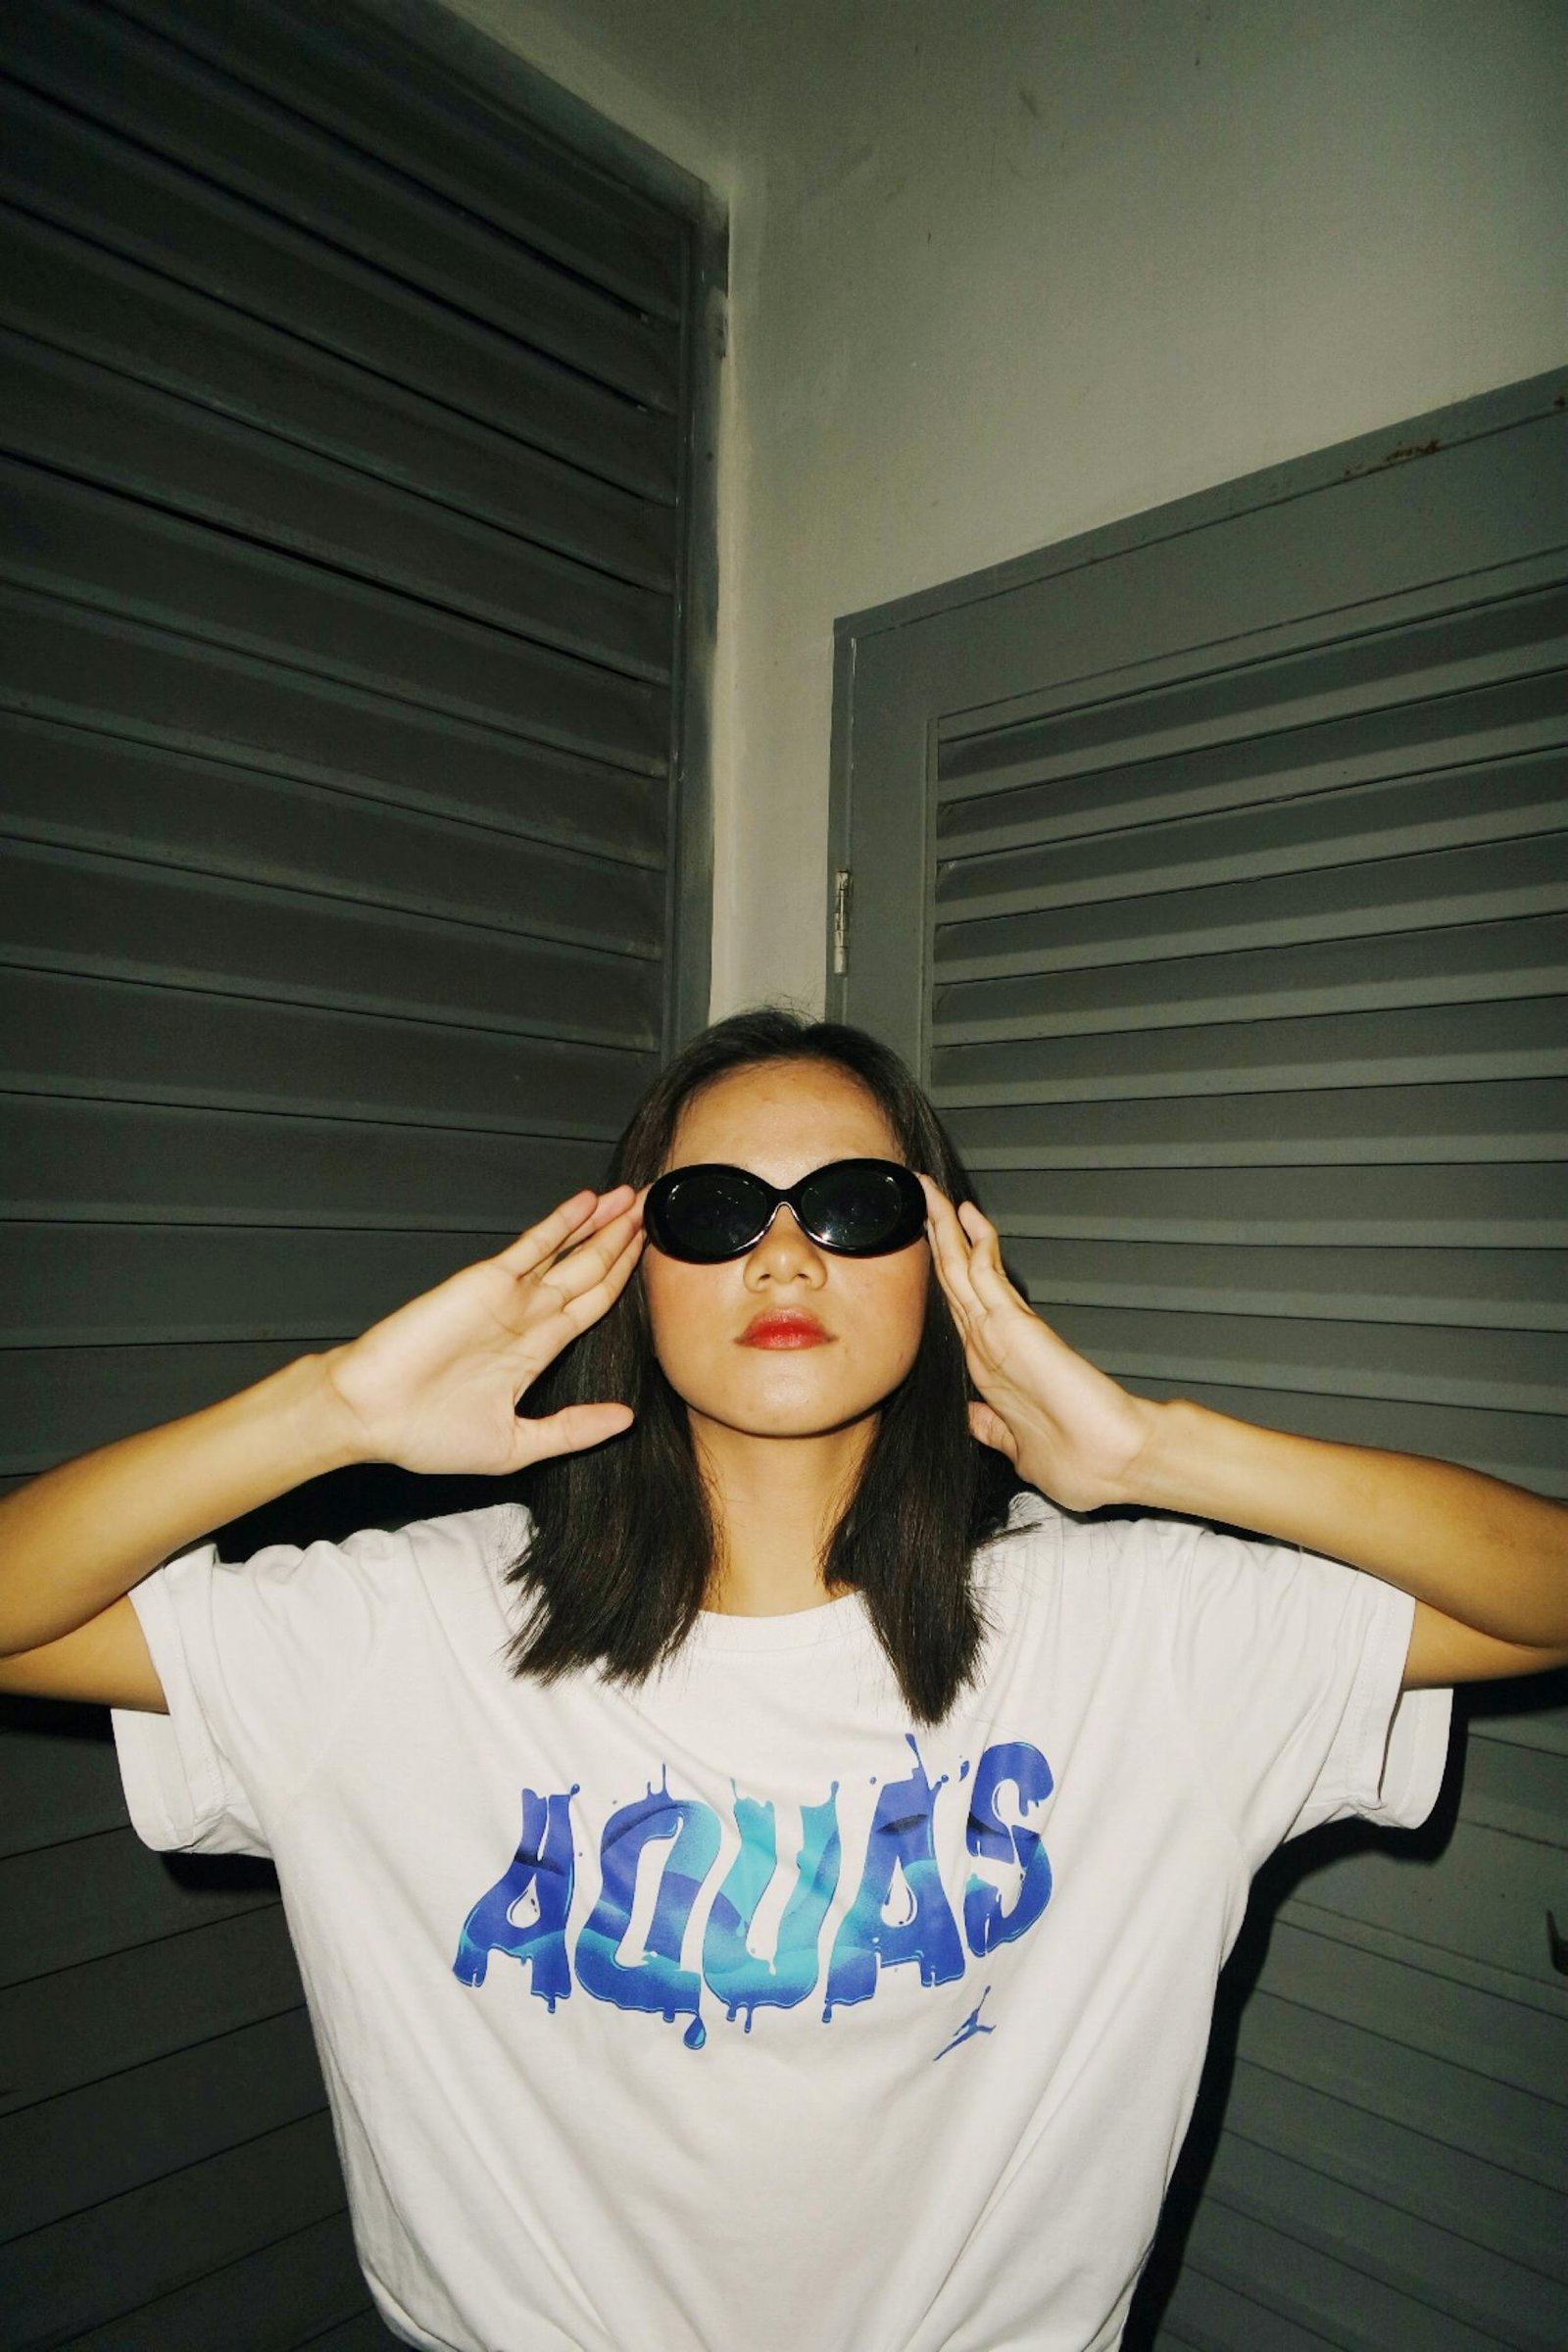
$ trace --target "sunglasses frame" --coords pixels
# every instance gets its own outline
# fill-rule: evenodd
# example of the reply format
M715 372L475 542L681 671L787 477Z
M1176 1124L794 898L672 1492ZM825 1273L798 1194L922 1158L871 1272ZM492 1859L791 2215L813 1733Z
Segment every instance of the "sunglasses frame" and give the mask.
M801 1228L816 1246L836 1255L863 1258L896 1253L922 1237L927 1215L925 1197L914 1174L901 1163L881 1158L858 1155L821 1164L790 1187L776 1187L753 1171L731 1163L704 1162L670 1170L654 1181L644 1200L644 1224L650 1241L665 1254L685 1263L715 1264L730 1262L752 1250L769 1230L781 1205L788 1204ZM895 1238L867 1249L844 1249L826 1241L807 1223L801 1196L822 1177L841 1169L862 1167L895 1175L907 1214L893 1230ZM684 1181L713 1173L742 1178L765 1196L765 1214L750 1238L719 1256L693 1257L679 1248L669 1247L664 1204ZM918 1204L919 1222L911 1232L906 1230Z

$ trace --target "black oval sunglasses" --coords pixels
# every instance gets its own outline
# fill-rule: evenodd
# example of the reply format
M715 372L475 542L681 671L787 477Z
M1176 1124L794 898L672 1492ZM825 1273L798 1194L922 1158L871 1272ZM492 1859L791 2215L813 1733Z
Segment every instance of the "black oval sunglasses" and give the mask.
M788 1203L804 1231L824 1250L849 1256L869 1257L904 1250L923 1235L927 1216L925 1197L914 1174L900 1163L878 1158L851 1158L825 1164L788 1188L775 1187L750 1170L724 1163L701 1163L669 1171L654 1181L644 1200L644 1223L649 1239L665 1254L691 1263L714 1263L746 1253L763 1237L782 1203Z

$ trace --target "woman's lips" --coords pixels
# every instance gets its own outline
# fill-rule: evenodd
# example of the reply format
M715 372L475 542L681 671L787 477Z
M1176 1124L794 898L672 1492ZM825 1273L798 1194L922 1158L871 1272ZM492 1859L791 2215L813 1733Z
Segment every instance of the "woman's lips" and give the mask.
M812 1316L792 1312L771 1312L757 1316L741 1336L739 1344L761 1348L805 1348L825 1342L830 1336Z

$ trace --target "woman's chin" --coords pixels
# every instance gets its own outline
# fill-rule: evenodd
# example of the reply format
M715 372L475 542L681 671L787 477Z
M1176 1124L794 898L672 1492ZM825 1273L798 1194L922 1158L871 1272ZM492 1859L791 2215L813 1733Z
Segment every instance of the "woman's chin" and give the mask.
M688 1409L702 1422L740 1436L788 1440L831 1435L851 1428L874 1414L879 1399L823 1396L803 1392L749 1396L741 1393L738 1383L735 1390L704 1399L687 1397Z

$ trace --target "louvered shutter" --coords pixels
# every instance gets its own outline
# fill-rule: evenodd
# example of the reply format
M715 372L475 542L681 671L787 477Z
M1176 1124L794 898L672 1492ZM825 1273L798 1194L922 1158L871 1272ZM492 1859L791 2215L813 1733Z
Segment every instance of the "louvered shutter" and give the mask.
M707 856L701 672L710 571L710 368L722 250L704 194L473 40L436 33L442 11L276 0L14 0L0 24L0 476L6 507L0 665L7 1322L0 1375L6 1480L215 1398L373 1319L599 1178L611 1139L673 1044L707 1018ZM160 1864L128 1831L102 1720L13 1704L0 1731L1 2334L7 2342L191 2348L373 2343L299 1988L268 1873ZM230 1544L325 1532L479 1497L373 1473L287 1500L230 1533Z
M1548 1493L1567 1494L1568 776L1564 760L1568 383L1544 379L841 624L834 864L854 873L849 963L829 1002L915 1054L1035 1303L1074 1344L1132 1387L1307 1433L1447 1455ZM1357 1828L1288 1850L1271 1866L1228 1990L1206 2107L1140 2317L1147 2328L1175 2272L1158 2342L1218 2352L1544 2346L1568 2335L1561 2198L1567 2185L1568 1987L1553 1966L1544 1913L1568 1914L1568 1712L1559 1676L1477 1696L1459 1809L1405 1850Z

